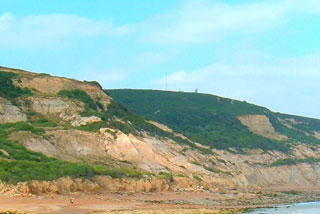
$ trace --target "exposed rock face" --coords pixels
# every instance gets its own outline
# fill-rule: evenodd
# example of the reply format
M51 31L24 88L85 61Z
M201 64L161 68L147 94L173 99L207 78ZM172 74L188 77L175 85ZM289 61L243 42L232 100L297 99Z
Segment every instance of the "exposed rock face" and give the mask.
M263 115L244 115L237 118L242 122L242 124L248 127L253 133L269 138L277 140L286 140L287 138L287 136L283 135L280 134L275 131L267 116Z
M116 130L102 129L100 133L95 133L76 130L59 130L47 131L45 135L50 136L47 140L37 136L28 135L24 132L20 132L16 133L11 136L12 140L19 140L29 149L36 151L65 160L72 161L80 161L84 160L97 163L98 162L102 163L111 160L129 162L144 170L156 173L166 171L170 171L176 174L184 174L186 178L175 178L178 180L177 185L182 185L179 189L193 190L198 183L191 183L187 178L190 177L199 176L205 183L202 185L210 189L221 189L269 187L278 185L287 186L301 186L320 185L320 163L307 163L290 166L270 167L269 165L278 159L283 159L291 156L279 152L267 153L257 150L247 151L248 154L236 154L219 150L214 150L214 155L205 155L188 149L184 154L180 152L185 148L169 140L161 140L151 137L136 137L132 135L128 135ZM320 148L312 150L304 146L298 146L294 152L294 157L300 158L307 157L320 157Z
M27 120L27 115L22 112L18 107L11 104L10 101L7 100L0 97L0 124L9 123L13 123L25 121Z
M102 121L101 118L95 116L91 116L89 117L78 117L70 123L72 124L70 125L77 127L87 125L93 123Z
M314 138L315 137L318 139L320 139L320 132L316 132L315 130L314 134Z
M25 72L20 81L15 81L16 85L35 89L35 94L31 97L18 99L19 107L13 105L7 100L0 98L0 124L27 121L26 111L37 112L47 118L52 118L64 122L55 127L44 127L45 133L41 136L25 131L14 132L9 136L12 141L17 141L25 145L28 149L67 161L96 163L103 164L112 162L117 164L126 163L143 171L152 172L156 174L160 172L169 172L174 175L175 182L171 183L164 179L146 178L140 180L128 179L112 179L108 177L98 176L92 180L86 180L66 178L48 182L42 181L34 181L29 184L19 184L17 187L20 192L31 193L60 193L78 191L88 192L113 191L130 191L141 192L179 190L192 191L202 188L213 190L225 189L269 187L278 185L305 186L320 185L320 163L305 163L291 166L269 167L274 161L287 158L298 158L302 159L308 157L320 158L320 147L309 147L296 144L292 155L276 152L265 152L257 150L246 150L246 154L242 154L219 150L213 150L213 154L204 154L187 145L181 144L165 138L153 137L142 131L139 135L127 134L115 129L101 128L99 132L92 132L76 130L80 126L100 122L101 118L95 116L85 117L80 116L85 109L85 104L79 101L61 98L57 95L60 90L65 90L81 89L88 93L94 100L102 103L106 110L111 100L98 86L65 78L51 77ZM287 140L287 137L276 132L266 115L246 115L238 117L241 123L248 127L252 132L265 137L277 140ZM191 141L183 135L174 132L168 127L153 121L149 122L166 132L172 133L200 147L204 146ZM118 118L112 118L118 122L126 125L128 123ZM0 150L2 154L10 156L5 150ZM320 138L320 134L315 131L314 136Z
M80 102L74 101L73 102L66 100L61 99L63 98L56 98L54 97L50 98L30 97L26 99L28 103L29 104L25 104L26 106L31 108L31 110L44 115L51 114L55 115L59 115L63 118L66 115L73 115L79 112L84 111L84 104Z
M15 186L0 183L0 193L3 193L15 196L15 195L46 194L63 194L73 192L95 193L112 192L129 192L127 193L152 192L177 191L194 191L206 189L208 190L212 187L205 184L207 183L196 181L195 179L185 178L176 178L171 182L164 179L151 178L133 179L128 178L116 179L106 176L96 176L91 179L73 179L69 177L64 177L54 181L33 181L29 183L19 183Z
M164 131L171 133L173 133L173 130L171 129L167 126L163 124L153 121L147 121L150 123L154 125Z
M15 82L16 85L22 88L32 88L42 93L46 94L50 96L58 94L59 91L64 90L71 90L80 89L86 91L93 99L97 99L103 105L105 110L106 110L110 102L111 98L107 95L97 86L70 79L58 77L53 77L34 75L31 77L23 77L20 82Z

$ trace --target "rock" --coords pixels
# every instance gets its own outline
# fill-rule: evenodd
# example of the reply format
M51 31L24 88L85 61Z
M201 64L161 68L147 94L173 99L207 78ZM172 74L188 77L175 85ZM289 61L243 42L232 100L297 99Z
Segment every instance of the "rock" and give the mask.
M3 149L0 149L0 152L4 155L9 157L10 156L8 152Z
M239 116L238 118L242 124L248 127L253 133L269 138L277 140L287 140L288 138L287 136L277 133L274 128L270 122L268 117L264 115L242 115L244 116Z
M56 95L62 90L72 90L79 89L85 91L88 95L94 99L98 100L103 106L105 111L110 103L111 98L105 93L101 90L100 86L71 79L59 77L45 76L41 76L37 74L33 73L27 73L28 77L22 76L19 82L17 81L14 82L16 85L22 88L28 88L33 89L39 92L49 95L49 96ZM21 74L26 74L26 72L17 72Z
M8 123L12 123L21 122L27 121L27 115L22 112L17 106L12 105L10 101L7 100L0 97L0 124Z
M101 118L95 116L85 117L79 117L81 116L78 117L74 120L71 122L71 125L76 127L83 126L97 122L103 121L101 119Z

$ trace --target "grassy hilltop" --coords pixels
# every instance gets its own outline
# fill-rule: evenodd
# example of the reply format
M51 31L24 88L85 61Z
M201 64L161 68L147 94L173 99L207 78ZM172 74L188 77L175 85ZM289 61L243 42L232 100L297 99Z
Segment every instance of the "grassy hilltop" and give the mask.
M320 120L271 112L266 108L248 103L244 101L239 101L207 94L194 93L174 92L151 90L136 90L122 89L120 90L105 90L109 94L117 101L122 103L135 113L149 120L153 120L167 125L175 131L183 134L192 140L212 148L223 149L235 148L239 150L245 148L253 149L258 148L265 150L272 150L289 151L291 145L300 142L306 144L319 144L320 140L314 136L314 132L320 131ZM265 115L269 120L277 133L288 136L288 140L276 140L261 136L253 133L244 125L240 121L238 117L243 115Z

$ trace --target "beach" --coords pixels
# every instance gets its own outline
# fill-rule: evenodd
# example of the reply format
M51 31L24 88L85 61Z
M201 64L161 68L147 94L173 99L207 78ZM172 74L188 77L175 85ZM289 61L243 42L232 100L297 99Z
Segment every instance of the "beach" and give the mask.
M79 214L96 213L107 214L115 213L124 214L153 213L157 214L164 213L183 213L187 214L196 213L240 213L254 208L263 207L273 207L280 204L291 204L308 201L315 201L319 198L317 192L304 192L297 194L292 192L282 193L284 192L270 193L231 193L193 192L161 192L157 193L117 193L95 194L82 194L78 193L65 195L38 195L20 196L0 195L0 210L15 210L27 213L44 214L44 213L53 214ZM73 204L69 202L73 198Z

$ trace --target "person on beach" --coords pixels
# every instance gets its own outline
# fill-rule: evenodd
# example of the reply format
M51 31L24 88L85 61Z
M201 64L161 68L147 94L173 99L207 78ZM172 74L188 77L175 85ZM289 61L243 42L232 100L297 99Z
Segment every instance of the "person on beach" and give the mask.
M70 203L73 204L74 204L74 198L70 198Z

